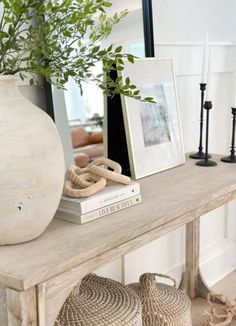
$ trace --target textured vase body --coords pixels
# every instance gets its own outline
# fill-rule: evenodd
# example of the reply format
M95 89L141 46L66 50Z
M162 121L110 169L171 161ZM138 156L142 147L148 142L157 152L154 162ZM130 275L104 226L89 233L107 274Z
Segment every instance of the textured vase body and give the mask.
M42 234L52 220L59 203L64 181L64 157L61 142L56 128L53 122L49 116L22 96L17 87L17 78L13 76L0 76L0 245L13 244L19 243L31 240Z

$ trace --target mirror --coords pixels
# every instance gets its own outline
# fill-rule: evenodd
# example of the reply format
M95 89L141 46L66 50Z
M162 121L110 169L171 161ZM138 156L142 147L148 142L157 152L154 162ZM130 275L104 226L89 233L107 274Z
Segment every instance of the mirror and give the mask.
M79 88L71 78L66 86L67 91L59 90L52 86L52 94L48 93L47 97L50 102L50 95L54 109L51 115L53 115L62 140L65 154L66 166L74 163L82 168L90 161L103 155L103 129L104 101L102 91L97 88L93 83L83 83L83 95L81 95ZM123 46L123 52L130 53L138 57L144 57L147 50L147 44L151 43L146 41L150 36L151 29L149 25L153 21L147 17L151 14L150 8L151 0L135 0L128 2L124 0L112 0L112 5L109 9L108 14L112 14L123 10L128 9L129 15L118 24L114 26L111 35L105 39L102 45L107 46L111 44ZM101 71L101 64L94 67L96 72ZM145 32L147 35L146 39L144 36Z

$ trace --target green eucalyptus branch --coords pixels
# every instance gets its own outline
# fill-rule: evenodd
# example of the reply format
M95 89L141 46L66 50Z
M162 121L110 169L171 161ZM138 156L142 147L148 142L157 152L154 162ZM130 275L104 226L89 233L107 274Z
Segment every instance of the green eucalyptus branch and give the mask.
M104 74L108 74L115 68L121 72L124 68L124 59L134 63L134 56L127 54L123 54L121 46L116 47L110 46L106 48L101 47L102 42L111 32L114 25L119 23L128 14L126 10L108 17L105 10L111 6L111 0L0 0L0 4L4 7L0 21L0 74L12 74L19 73L23 80L27 74L31 74L30 84L39 83L35 75L41 75L48 81L60 88L64 88L69 78L73 78L81 89L83 81L94 81L109 97L119 93L136 99L153 101L153 98L142 99L139 90L127 79L118 78L114 81L108 76L104 82ZM92 68L99 62L103 62L103 74L93 74Z

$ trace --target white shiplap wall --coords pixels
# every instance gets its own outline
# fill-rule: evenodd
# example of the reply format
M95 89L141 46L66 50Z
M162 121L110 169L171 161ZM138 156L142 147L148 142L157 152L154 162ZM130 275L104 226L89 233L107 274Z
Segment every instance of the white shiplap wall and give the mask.
M199 129L199 117L200 97L199 86L201 70L203 43L205 34L208 30L211 51L213 80L213 107L210 118L210 139L209 148L211 152L228 154L231 135L231 119L230 110L234 93L233 73L236 68L236 26L235 21L236 3L232 0L154 0L153 4L155 41L155 52L157 57L169 57L174 59L176 78L184 143L186 152L195 151L198 145ZM127 283L136 281L142 272L155 271L172 274L180 281L185 259L185 229L181 228L125 256L123 260L119 260L101 269L99 273L122 280ZM201 268L207 282L213 284L236 267L236 224L235 220L236 210L236 203L234 202L206 215L201 218Z

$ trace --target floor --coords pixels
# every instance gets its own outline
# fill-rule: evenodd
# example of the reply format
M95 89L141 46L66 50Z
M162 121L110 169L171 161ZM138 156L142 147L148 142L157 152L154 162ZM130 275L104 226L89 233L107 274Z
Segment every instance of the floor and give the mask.
M215 285L212 289L215 293L223 294L232 300L236 299L236 271L235 271L226 277L221 281ZM206 326L206 318L203 314L205 310L209 309L209 307L206 301L200 298L198 298L192 301L192 312L193 326ZM236 318L235 318L230 325L232 326L236 326Z

